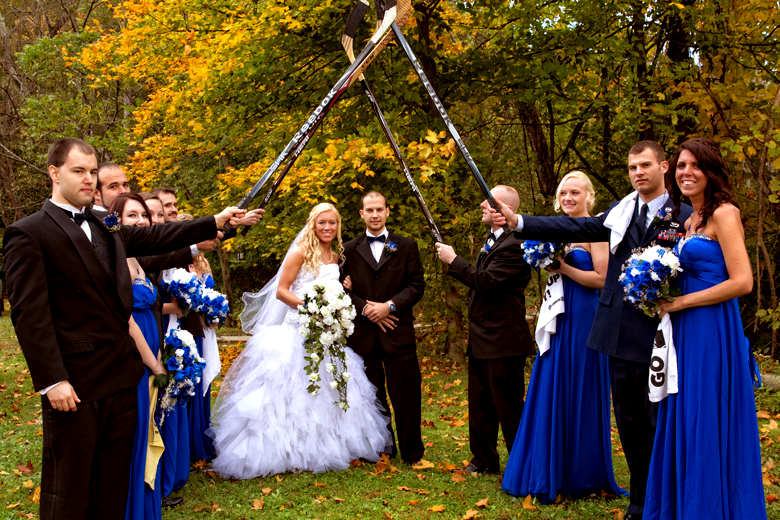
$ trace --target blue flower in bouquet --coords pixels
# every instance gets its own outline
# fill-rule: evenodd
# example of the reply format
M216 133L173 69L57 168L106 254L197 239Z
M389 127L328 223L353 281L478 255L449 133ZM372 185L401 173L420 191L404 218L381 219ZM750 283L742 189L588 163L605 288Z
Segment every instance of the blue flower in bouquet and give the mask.
M163 362L169 373L155 377L154 385L165 389L158 394L158 405L155 414L155 418L160 426L162 425L165 415L172 410L180 399L185 399L194 394L194 386L200 381L202 373L205 367L205 362L198 353L194 337L189 332L176 329L171 331L165 339L165 348L163 352Z
M633 304L649 316L655 316L660 307L658 301L662 298L670 301L681 292L672 284L672 280L682 269L678 258L668 249L656 245L652 245L642 250L638 250L625 262L619 280L624 292L624 299Z
M559 244L548 242L544 242L532 240L526 240L523 245L524 253L523 258L528 264L536 269L545 268L550 265L555 269L561 267L556 258L565 252L565 244Z

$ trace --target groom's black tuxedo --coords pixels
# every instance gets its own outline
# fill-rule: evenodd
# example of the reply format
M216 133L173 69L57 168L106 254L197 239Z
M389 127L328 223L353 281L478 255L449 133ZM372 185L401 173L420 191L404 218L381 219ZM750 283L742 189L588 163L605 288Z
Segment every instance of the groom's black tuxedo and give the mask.
M53 410L47 397L42 397L44 436L40 518L122 518L125 510L133 435L137 418L136 388L144 372L138 351L128 332L128 321L132 312L132 285L125 257L162 253L215 237L217 230L212 216L177 226L123 227L112 233L95 214L88 218L93 240L64 212L47 200L42 209L6 228L4 238L7 283L13 321L36 391L67 379L81 401L74 412Z
M352 281L350 296L357 312L354 332L348 339L348 346L363 357L366 364L366 376L377 388L377 397L385 410L385 415L390 419L390 410L385 391L385 381L395 411L399 446L402 458L408 461L416 461L422 458L424 451L421 435L421 376L416 352L413 307L423 296L425 285L423 269L416 241L389 232L385 247L377 263L364 234L344 245L345 262L342 268L341 280L349 275ZM367 300L382 303L392 300L396 306L395 316L399 318L395 329L384 332L366 317L361 314ZM396 453L392 425L388 424L392 445L387 447L391 454ZM395 252L388 252L391 243L397 246Z
M647 388L652 347L659 320L648 316L623 299L623 290L619 282L622 266L636 248L643 248L654 242L665 247L673 247L685 233L683 226L693 211L690 206L682 205L678 216L672 220L653 219L641 238L631 231L638 214L636 210L627 231L614 254L610 253L605 285L601 292L598 306L588 341L589 348L610 355L610 374L615 415L622 443L631 474L630 504L628 515L642 514L657 416L657 405L649 401ZM595 217L580 218L523 216L523 227L520 235L524 238L560 242L609 242L611 231L604 224L610 212L617 208L617 201L605 213ZM673 202L668 198L662 209L673 209Z
M526 319L524 291L531 278L531 268L523 259L522 242L511 234L503 233L497 238L488 252L480 254L474 267L458 256L451 263L447 273L469 287L469 337L468 341L469 359L469 428L470 446L473 456L471 463L481 472L497 472L499 468L499 456L497 450L497 436L500 423L508 451L511 451L522 413L524 401L524 370L526 355L534 354L535 348Z

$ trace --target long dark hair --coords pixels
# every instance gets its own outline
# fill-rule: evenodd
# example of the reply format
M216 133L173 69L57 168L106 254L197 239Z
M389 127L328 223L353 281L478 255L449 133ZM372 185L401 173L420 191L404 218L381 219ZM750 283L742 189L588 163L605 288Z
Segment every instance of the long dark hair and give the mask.
M703 229L714 212L721 205L728 202L738 208L739 206L734 200L727 166L721 154L718 144L710 139L702 138L692 138L680 144L667 172L665 178L666 186L677 208L682 201L683 196L676 181L676 167L681 152L686 149L696 158L699 167L708 179L704 194L704 203L700 211L701 221L696 225L696 230Z
M116 198L109 209L110 212L116 213L121 223L121 217L128 201L132 200L140 203L147 214L147 220L151 226L151 212L143 199L139 194L133 193L121 193Z

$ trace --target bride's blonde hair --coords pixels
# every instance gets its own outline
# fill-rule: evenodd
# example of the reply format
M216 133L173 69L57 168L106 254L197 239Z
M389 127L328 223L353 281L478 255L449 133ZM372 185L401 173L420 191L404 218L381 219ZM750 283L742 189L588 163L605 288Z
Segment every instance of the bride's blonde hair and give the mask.
M311 210L304 230L297 244L303 251L303 267L315 273L319 273L320 260L322 253L320 242L315 230L318 217L325 212L332 212L336 215L337 227L336 239L337 243L337 249L341 264L345 261L344 248L342 244L341 229L341 217L335 206L329 203L320 203Z

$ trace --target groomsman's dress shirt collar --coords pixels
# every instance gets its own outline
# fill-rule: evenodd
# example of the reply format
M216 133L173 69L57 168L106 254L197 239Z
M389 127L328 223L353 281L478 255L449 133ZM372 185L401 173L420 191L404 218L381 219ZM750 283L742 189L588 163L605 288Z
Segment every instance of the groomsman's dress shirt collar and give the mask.
M649 228L658 211L662 209L667 201L668 195L666 190L662 195L653 199L647 203L648 208L647 215L647 219L645 223L645 229ZM637 197L637 212L640 212L643 204L645 204L641 198Z
M55 205L59 207L64 210L68 211L72 213L81 213L84 211L84 207L80 208L77 208L69 204L58 203L53 201L50 202ZM85 219L80 225L81 228L85 233L90 241L91 242L92 237L90 228L87 221Z
M384 236L385 240L383 241L377 240L368 245L377 263L378 263L380 259L388 237L389 233L385 227L380 234L375 237ZM373 237L375 236L366 229L366 235L369 237Z
M648 207L647 220L645 227L647 230L659 210L664 207L665 204L668 197L668 192L664 191L663 195L656 198L647 203ZM518 221L515 231L521 232L523 228L523 220L522 215L516 214ZM638 206L635 211L641 211L641 204L645 203L638 197L637 197Z
M77 208L69 204L64 204L50 201L55 205L64 210L68 211L72 213L82 213L84 210L84 208ZM80 225L81 228L85 233L90 241L91 243L91 230L89 226L87 221L85 219ZM61 381L41 390L39 395L44 395L53 388L62 382Z
M108 208L106 208L98 204L93 204L93 209L95 209L107 212L109 211Z

